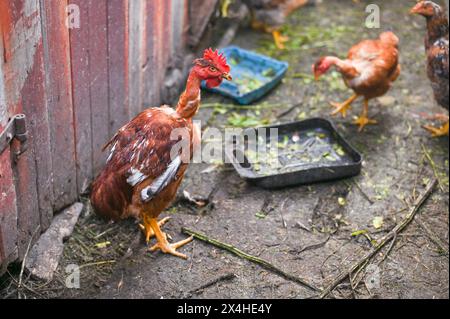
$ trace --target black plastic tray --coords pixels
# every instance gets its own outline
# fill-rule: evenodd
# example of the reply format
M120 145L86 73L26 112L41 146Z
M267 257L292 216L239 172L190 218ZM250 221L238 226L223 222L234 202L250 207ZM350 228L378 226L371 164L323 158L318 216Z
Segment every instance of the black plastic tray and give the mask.
M357 175L361 172L362 157L337 131L334 125L330 121L320 118L313 118L307 120L296 122L264 127L268 131L272 128L278 128L278 141L298 141L301 151L295 149L292 153L286 152L278 153L277 160L286 164L282 169L277 169L276 172L261 173L256 166L243 154L238 154L240 148L232 147L225 148L228 159L232 164L239 175L248 181L264 188L280 188L303 184L308 184L340 179ZM309 146L304 144L316 144L315 140L320 142L311 153L317 152L323 146L327 151L327 143L329 148L334 150L338 149L339 152L325 152L326 156L321 159L314 158L313 161L319 162L303 161L300 159L291 158L297 154L302 154L303 159L310 159ZM238 158L244 159L243 163L239 163ZM302 137L306 137L304 141L301 141Z

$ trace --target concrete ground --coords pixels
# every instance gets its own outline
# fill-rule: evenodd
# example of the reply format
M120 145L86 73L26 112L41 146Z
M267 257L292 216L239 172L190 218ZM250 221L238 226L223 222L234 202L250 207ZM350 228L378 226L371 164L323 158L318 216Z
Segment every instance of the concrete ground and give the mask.
M341 134L365 156L361 176L340 181L303 186L274 191L260 189L241 180L231 167L225 165L191 164L180 190L188 190L191 194L210 198L212 204L206 209L200 209L179 201L162 216L171 216L172 220L163 228L177 241L187 236L181 233L182 226L198 231L268 261L290 274L302 277L318 287L325 287L342 271L372 248L371 240L379 240L406 216L408 205L432 178L438 177L439 185L409 226L398 235L393 245L383 248L352 281L358 285L352 289L347 279L329 295L336 298L449 298L449 259L430 237L438 237L448 249L449 233L449 185L448 138L432 139L420 126L428 122L422 115L443 112L434 102L425 71L423 40L425 32L423 19L408 14L412 1L369 1L380 5L381 11L381 29L367 29L364 25L368 0L357 4L350 0L326 1L316 6L308 6L292 15L284 31L291 39L284 52L275 51L269 35L247 30L239 32L233 44L289 61L290 69L282 84L250 110L213 105L213 103L230 104L229 100L213 95L204 94L203 103L206 107L200 111L199 118L209 125L221 127L237 118L263 122L285 122L319 116L334 120ZM197 240L179 250L190 257L187 261L168 255L147 252L141 234L132 220L117 224L105 224L87 209L67 244L56 281L37 291L39 297L112 298L308 298L315 294L309 289L228 252ZM387 95L371 102L370 115L380 122L361 133L351 124L351 116L360 113L361 102L354 103L350 118L329 117L330 108L327 101L341 101L351 94L336 74L331 74L316 84L309 77L311 64L319 57L326 54L344 56L350 46L362 39L373 37L390 28L400 37L402 75ZM81 264L81 289L64 288L65 266L71 263ZM375 217L383 217L383 223L378 229L373 226ZM286 115L279 117L289 106L302 103ZM355 231L366 231L366 235L352 236Z

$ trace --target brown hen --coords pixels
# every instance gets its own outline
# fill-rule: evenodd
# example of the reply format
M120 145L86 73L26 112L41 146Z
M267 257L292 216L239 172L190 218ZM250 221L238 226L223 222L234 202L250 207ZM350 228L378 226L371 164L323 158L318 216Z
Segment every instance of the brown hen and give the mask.
M421 1L414 6L410 13L422 15L427 19L427 33L425 39L425 47L427 58L427 73L431 83L435 99L441 107L449 109L449 29L448 18L444 10L438 5L431 1ZM432 126L424 126L424 128L431 132L433 136L437 137L449 134L449 117L442 114L440 114L434 117L438 119L442 119L446 122L442 127L436 128Z
M226 62L225 57L210 49L204 52L203 58L196 60L188 78L186 88L181 96L175 109L165 106L145 110L120 129L105 147L111 147L109 156L105 167L93 183L91 197L91 203L98 214L108 219L119 220L131 217L141 220L147 244L152 236L156 236L157 242L149 251L159 250L183 258L188 258L175 250L193 239L189 238L173 244L168 243L167 236L159 228L167 219L157 222L157 218L162 211L166 209L174 198L187 168L189 162L193 155L194 145L198 145L200 138L200 131L193 123L192 119L199 109L200 103L200 85L203 79L210 88L220 85L223 79L231 80L229 73L230 69Z
M391 32L384 32L376 40L365 40L354 46L350 50L348 54L347 59L343 60L332 56L323 57L316 62L312 67L316 80L333 66L341 73L346 85L356 93L346 101L342 103L329 103L336 109L331 113L334 115L340 113L345 117L347 111L353 102L360 96L364 96L364 106L362 114L353 123L359 125L359 132L368 124L376 124L376 121L368 118L368 104L370 99L376 98L386 94L400 74L399 55L398 46L399 40L395 34Z
M280 29L286 22L287 17L294 11L308 3L308 0L243 0L251 12L252 18L252 27L255 29L264 31L273 35L274 41L278 49L285 49L284 43L289 39L286 37L281 35Z

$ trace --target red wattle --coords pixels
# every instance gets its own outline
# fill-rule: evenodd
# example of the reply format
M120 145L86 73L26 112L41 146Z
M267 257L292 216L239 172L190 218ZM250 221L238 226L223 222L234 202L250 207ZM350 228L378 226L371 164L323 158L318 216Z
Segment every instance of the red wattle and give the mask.
M213 88L218 86L222 83L222 79L218 78L213 78L215 79L210 79L206 80L206 86L209 88Z

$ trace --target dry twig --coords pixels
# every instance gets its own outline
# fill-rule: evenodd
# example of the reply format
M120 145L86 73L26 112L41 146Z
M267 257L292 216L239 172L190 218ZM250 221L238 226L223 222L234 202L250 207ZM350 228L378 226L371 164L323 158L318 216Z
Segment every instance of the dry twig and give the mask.
M433 170L434 174L439 186L440 190L445 193L445 190L439 177L439 174L437 166L433 159L431 155L423 144L421 144L423 152L423 153L431 166L432 170Z
M441 251L446 255L448 256L449 254L448 244L443 243L441 239L434 234L422 220L418 219L416 219L416 221L419 225L426 233L429 238L434 244L438 246Z
M201 286L190 291L190 293L195 293L202 290L212 286L220 282L225 281L231 280L237 277L236 276L234 273L226 273L202 285Z
M182 228L182 232L190 235L197 239L201 240L205 242L226 250L242 258L246 259L259 265L283 277L288 280L298 283L314 291L318 292L321 290L305 280L292 274L287 273L265 260L255 256L248 254L229 244L221 242L215 239L210 238L205 235L186 228Z
M338 285L350 275L355 271L360 268L378 252L390 241L396 237L414 218L416 214L420 209L426 200L431 194L433 190L437 183L437 179L435 177L428 185L426 189L422 195L417 198L413 206L411 207L409 212L402 222L396 225L385 237L381 239L379 243L373 248L368 253L338 275L329 286L324 289L319 296L319 298L324 298Z
M38 225L32 235L28 243L24 256L22 263L20 272L19 276L18 287L16 288L20 289L22 286L23 273L24 271L26 260L28 256L29 251L31 247L31 244L36 234L39 230L40 229L40 225Z

